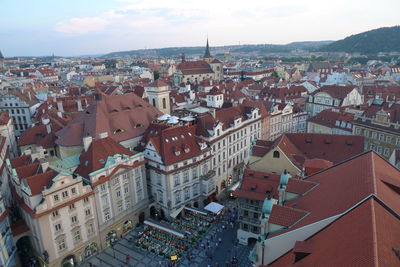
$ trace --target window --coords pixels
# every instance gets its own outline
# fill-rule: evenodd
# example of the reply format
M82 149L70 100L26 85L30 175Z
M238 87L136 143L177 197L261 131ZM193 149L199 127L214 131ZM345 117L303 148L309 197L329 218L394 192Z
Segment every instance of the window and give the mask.
M386 136L386 141L387 143L391 143L392 139L392 136Z
M122 200L119 204L118 202L118 212L122 212L123 210L123 205Z
M190 188L188 187L184 189L184 192L185 200L188 200L190 197Z
M63 251L62 250L66 249L65 239L63 238L61 238L57 240L57 246L59 251Z
M384 148L384 156L389 156L389 148Z
M396 146L400 146L400 138L396 138Z
M197 167L194 167L192 170L192 179L193 179L197 178L197 174L198 176L197 171Z
M58 210L57 210L53 212L52 215L54 217L60 216L59 215L59 214Z
M382 146L377 146L377 153L380 154L382 153Z
M152 104L155 108L156 107L156 103L155 99L152 99Z
M73 232L74 242L79 242L81 240L81 236L79 228L78 230L74 230Z
M156 173L156 183L161 186L162 185L161 174L156 172L155 175Z
M106 188L105 184L101 184L100 189L102 192L106 190Z
M58 195L54 195L53 197L55 202L59 201L59 196Z
M178 173L174 175L174 185L176 186L180 184L180 177L179 173Z
M380 141L384 141L384 135L383 134L379 134L379 139Z
M76 209L75 208L75 207L74 203L73 203L69 205L69 209L72 210Z
M244 230L248 230L248 225L247 224L243 224L243 228Z
M71 190L71 194L74 195L76 194L76 188L72 188Z
M274 151L273 154L273 158L280 158L280 154L279 151Z
M106 221L110 220L110 214L109 210L105 210L107 211L104 211L104 221Z
M130 187L126 186L124 188L124 192L126 195L129 191L129 188Z
M356 135L360 135L361 131L361 129L357 127L356 129L355 127L355 131Z
M74 223L78 222L77 216L75 215L71 217L71 222Z
M114 178L113 184L114 186L119 184L119 177L115 177L117 178Z
M376 132L372 132L372 137L373 139L377 139L377 133Z
M60 223L58 223L54 225L55 230L56 232L61 230L62 228Z
M62 191L62 196L63 198L67 198L68 196L68 191L64 191L63 193Z
M163 195L162 191L158 190L157 192L158 198L159 203L163 203Z
M117 198L120 198L121 196L121 191L119 190L115 192L117 193L116 194Z
M199 184L197 183L195 184L194 184L192 189L193 191L193 196L195 196L199 194Z
M89 198L87 196L86 198L85 196L84 201L85 204L89 202Z
M126 209L129 209L130 207L130 200L129 199L125 199L125 203ZM141 200L142 198L142 197L141 193L138 193L138 199Z
M207 174L208 170L208 165L206 162L203 166L203 175Z
M364 135L365 137L369 137L369 130L364 130Z
M176 191L175 194L175 201L176 203L180 203L181 201L181 191Z
M88 223L86 227L87 229L87 234L90 235L94 233L94 224L93 223L89 223L89 225Z
M108 204L108 199L107 195L103 195L101 198L102 204L104 206Z
M91 210L90 209L86 209L85 211L85 215L88 216L92 215L91 214Z
M183 172L183 177L184 183L185 183L189 181L189 171L187 170Z
M163 109L166 109L166 100L164 97L162 100Z

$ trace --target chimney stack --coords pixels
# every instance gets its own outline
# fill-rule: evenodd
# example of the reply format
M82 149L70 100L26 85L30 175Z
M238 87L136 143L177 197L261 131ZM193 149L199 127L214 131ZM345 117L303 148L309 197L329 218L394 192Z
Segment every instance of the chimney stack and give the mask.
M91 136L87 136L83 138L83 143L84 151L87 152L92 142L93 138Z
M77 102L78 111L83 111L81 99L78 99Z
M99 139L107 138L108 136L108 132L103 132L99 133Z
M62 101L58 101L60 102L57 102L57 108L59 112L63 113L64 112L63 105Z

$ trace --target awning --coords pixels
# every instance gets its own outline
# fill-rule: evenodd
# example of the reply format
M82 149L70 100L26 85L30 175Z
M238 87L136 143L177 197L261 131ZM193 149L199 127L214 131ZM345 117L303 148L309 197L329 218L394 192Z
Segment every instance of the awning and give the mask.
M205 212L198 209L188 207L184 207L184 209L191 211L196 213L201 214L205 216L209 215Z
M183 238L185 237L185 233L179 230L175 229L168 225L162 224L154 220L150 219L144 221L145 224L156 228L161 230L172 234L181 238Z
M212 202L208 204L204 209L211 212L215 214L219 213L224 207L224 206L220 204L215 202Z
M171 213L170 216L171 217L175 219L181 212L184 208L184 206L182 206L182 207Z

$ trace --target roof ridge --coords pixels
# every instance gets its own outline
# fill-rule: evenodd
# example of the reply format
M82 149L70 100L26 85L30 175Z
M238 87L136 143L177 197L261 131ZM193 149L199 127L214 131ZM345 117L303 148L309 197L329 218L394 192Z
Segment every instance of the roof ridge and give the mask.
M373 246L372 244L373 250L373 254L374 266L379 266L378 256L377 245L377 239L376 222L374 202L372 200L371 205L371 211L372 229L372 234ZM374 198L371 199L374 200Z

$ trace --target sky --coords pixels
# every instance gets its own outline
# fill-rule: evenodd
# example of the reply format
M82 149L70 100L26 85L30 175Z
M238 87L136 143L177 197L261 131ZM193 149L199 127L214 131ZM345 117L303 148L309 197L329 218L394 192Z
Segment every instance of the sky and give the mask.
M210 46L245 44L284 44L296 41L340 40L350 35L381 27L400 25L400 0L291 0L277 1L255 0L114 0L0 0L0 50L5 57L22 56L46 56L54 54L58 56L73 56L93 54L103 54L116 51L183 46L204 46L208 35Z

